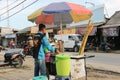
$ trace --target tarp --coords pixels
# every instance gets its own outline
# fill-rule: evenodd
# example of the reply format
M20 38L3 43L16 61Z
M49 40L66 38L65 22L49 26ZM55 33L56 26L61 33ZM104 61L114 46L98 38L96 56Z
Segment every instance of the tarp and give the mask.
M119 34L119 29L117 28L104 28L103 31L103 36L118 36Z

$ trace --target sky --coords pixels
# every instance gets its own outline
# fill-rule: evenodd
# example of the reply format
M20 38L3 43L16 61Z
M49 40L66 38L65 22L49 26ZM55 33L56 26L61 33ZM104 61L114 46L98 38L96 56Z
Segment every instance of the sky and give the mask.
M82 5L88 7L92 7L92 5L87 3L86 5L85 2L93 3L96 7L96 5L105 4L105 14L107 14L107 17L111 17L115 12L116 11L120 10L120 0L8 0L8 5L11 5L8 8L12 10L9 11L9 15L11 15L15 13L28 5L35 1L38 1L29 7L23 10L19 13L18 13L15 15L9 18L9 26L8 23L8 19L4 20L2 20L8 16L7 12L6 14L7 7L6 8L7 4L7 0L0 0L0 6L1 4L0 9L0 27L7 27L19 29L23 29L23 28L35 25L35 24L27 20L27 16L31 14L33 12L42 7L54 2L70 2ZM19 3L20 5L16 7L16 5L18 5ZM12 9L10 8L14 8ZM3 14L4 12L5 14ZM23 2L24 1L26 2ZM20 4L21 3L23 4Z

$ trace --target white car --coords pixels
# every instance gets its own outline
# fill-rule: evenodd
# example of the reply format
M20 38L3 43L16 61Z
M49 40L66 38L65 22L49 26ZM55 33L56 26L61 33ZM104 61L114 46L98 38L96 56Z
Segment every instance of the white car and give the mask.
M82 38L81 40L82 36L79 34L63 34L61 35L56 35L55 34L54 39L58 40L62 40L64 43L64 49L69 50L67 49L72 49L76 52L80 51L79 50L79 46L80 47L82 43Z

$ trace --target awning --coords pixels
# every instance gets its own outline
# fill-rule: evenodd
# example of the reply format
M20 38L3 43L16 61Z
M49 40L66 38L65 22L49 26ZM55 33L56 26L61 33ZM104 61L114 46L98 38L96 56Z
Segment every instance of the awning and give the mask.
M97 28L116 28L120 26L120 24L113 24L111 25L105 25Z
M29 27L25 28L17 32L18 34L23 33L28 33L26 32L30 31L30 29L32 28Z
M6 37L4 38L9 38L7 39L11 38L15 38L16 36L16 34L8 34L4 36Z
M17 32L18 34L25 33L29 33L27 32L33 33L37 33L38 31L38 27L34 26L30 26L32 27L27 27Z

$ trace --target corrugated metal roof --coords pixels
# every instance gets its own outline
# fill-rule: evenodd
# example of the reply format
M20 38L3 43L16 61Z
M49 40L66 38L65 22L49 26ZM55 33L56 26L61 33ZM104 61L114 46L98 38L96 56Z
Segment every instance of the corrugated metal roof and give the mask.
M116 27L120 26L120 11L117 11L110 19L106 24L106 25L99 27L102 28L115 27Z
M117 11L110 19L106 24L107 25L120 24L120 11Z

